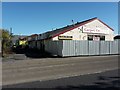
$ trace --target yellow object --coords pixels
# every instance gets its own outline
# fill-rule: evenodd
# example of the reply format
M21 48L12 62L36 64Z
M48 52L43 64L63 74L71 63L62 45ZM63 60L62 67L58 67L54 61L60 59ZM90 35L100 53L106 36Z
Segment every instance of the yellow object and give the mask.
M19 43L19 45L26 45L26 42L28 42L24 40L20 40Z

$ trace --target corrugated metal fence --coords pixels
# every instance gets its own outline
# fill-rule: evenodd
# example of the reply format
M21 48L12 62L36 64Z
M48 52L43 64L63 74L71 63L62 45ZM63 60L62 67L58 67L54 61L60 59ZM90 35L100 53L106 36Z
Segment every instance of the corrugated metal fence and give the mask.
M65 40L61 41L46 41L45 44L45 51L46 51L52 54L52 55L56 55L64 57L67 56L73 56L88 55L103 55L118 54L119 52L119 46L120 40L110 41L82 41L68 40Z
M53 55L63 56L62 49L63 51L63 41L46 41L45 44L45 51L46 51L52 54Z

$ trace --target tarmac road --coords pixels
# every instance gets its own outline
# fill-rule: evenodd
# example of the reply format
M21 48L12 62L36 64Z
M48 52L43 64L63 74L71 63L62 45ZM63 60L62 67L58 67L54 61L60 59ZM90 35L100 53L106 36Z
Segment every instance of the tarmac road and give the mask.
M116 70L111 70L104 72L93 74L83 75L71 77L58 79L52 80L42 81L38 81L25 83L19 84L9 85L3 86L3 90L7 90L11 88L16 90L16 88L22 90L20 89L29 90L34 90L38 89L39 90L44 88L48 88L48 89L52 88L52 90L67 90L65 89L70 90L120 90L120 77L118 75L118 69L114 69Z
M105 71L118 69L118 56L116 55L112 55L114 56L98 56L82 57L78 57L60 58L48 58L38 59L26 60L22 60L7 62L3 62L2 67L2 78L3 86L10 85L26 83L37 81L40 82L57 79L68 77L83 75L97 73L103 72Z

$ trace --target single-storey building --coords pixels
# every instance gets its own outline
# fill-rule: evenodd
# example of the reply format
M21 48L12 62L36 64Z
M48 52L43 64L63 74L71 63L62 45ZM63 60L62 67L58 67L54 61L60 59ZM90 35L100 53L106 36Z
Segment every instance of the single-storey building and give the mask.
M97 55L114 54L118 54L118 40L114 41L114 30L106 24L97 18L96 17L94 18L80 22L74 23L72 25L68 25L64 27L54 30L46 32L42 34L34 34L28 37L29 46L32 48L36 48L50 53L53 55L64 56L70 56L87 55ZM101 42L96 42L99 41Z
M78 22L74 24L65 26L66 27L61 28L51 31L45 32L47 33L39 34L38 36L38 40L53 40L51 41L58 40L91 40L100 41L98 40L113 41L114 39L114 30L106 24L99 19L95 17L96 18L94 18L80 22Z
M29 36L27 36L28 44L30 48L37 48L37 46L38 34L33 34Z

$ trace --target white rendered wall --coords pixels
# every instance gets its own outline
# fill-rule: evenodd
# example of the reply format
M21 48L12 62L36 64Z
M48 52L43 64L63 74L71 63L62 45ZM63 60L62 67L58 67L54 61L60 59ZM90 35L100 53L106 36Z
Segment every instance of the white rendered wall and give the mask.
M79 27L72 30L64 33L59 35L62 36L73 36L73 40L87 40L87 35L90 34L97 35L95 34L100 35L105 35L105 40L108 41L113 41L114 39L114 31L113 31L105 25L98 20L95 20L91 22ZM57 36L52 39L53 40L58 40L58 36ZM88 30L86 29L92 30L94 31L86 31L83 29L85 29ZM99 30L99 32L95 31L98 30ZM79 30L83 30L83 32L81 31Z
M76 28L70 31L66 32L62 34L59 35L62 36L73 36L73 40L87 40L87 34L85 33L80 32L80 29L83 27L78 27L80 28ZM58 40L58 36L57 36L52 39L54 40Z

